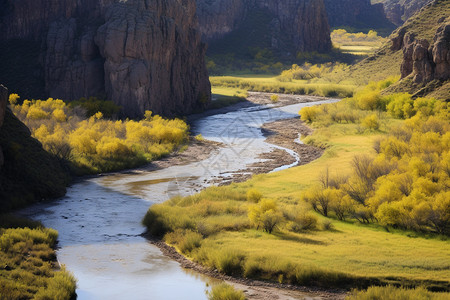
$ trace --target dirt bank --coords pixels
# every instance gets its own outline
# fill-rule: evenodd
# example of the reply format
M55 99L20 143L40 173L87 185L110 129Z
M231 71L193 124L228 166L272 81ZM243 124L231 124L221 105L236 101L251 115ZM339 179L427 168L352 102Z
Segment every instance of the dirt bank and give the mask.
M150 242L159 248L163 253L163 254L180 263L183 268L192 270L210 277L225 281L238 289L244 291L248 300L274 300L309 299L344 299L347 291L334 289L324 289L312 287L299 286L287 284L283 284L229 276L220 273L216 270L206 268L186 258L178 252L172 247L160 240L150 236L146 236Z

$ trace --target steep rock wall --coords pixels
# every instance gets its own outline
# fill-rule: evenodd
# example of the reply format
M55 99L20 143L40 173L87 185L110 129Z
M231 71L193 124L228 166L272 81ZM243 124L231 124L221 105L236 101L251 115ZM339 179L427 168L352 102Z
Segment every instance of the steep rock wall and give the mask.
M197 3L200 28L204 39L210 42L220 39L236 30L238 30L255 11L264 11L269 19L268 23L269 29L265 37L270 40L270 43L273 49L295 52L302 51L315 51L324 52L331 49L331 42L329 36L329 28L325 8L322 0L264 0L260 1L252 0L198 0ZM287 42L283 43L282 40Z
M383 4L376 4L372 5L370 0L324 0L329 22L331 27L343 27L347 26L359 29L367 29L390 28L394 29L395 27L386 17L383 6Z
M392 49L402 49L403 53L403 59L401 67L401 74L402 78L411 77L414 83L425 83L435 79L440 80L446 80L450 79L450 22L440 26L437 30L431 45L429 41L425 39L417 39L414 34L404 31L399 32L399 35L394 39Z
M383 3L387 18L393 23L398 26L402 25L403 23L423 7L432 0L387 0L383 2Z
M98 96L112 100L123 107L125 116L140 117L146 109L150 109L157 113L169 116L185 114L204 107L210 99L210 86L204 60L205 47L197 31L197 22L194 0L131 0L127 1L111 0L80 0L76 1L60 0L0 0L0 43L14 45L8 49L0 48L4 52L14 49L18 56L28 52L26 44L38 44L38 52L31 60L39 66L31 70L21 70L32 74L36 80L32 83L45 85L45 96L74 100L81 97ZM10 80L22 71L18 68L0 80L11 81L15 92L20 92L27 83L20 78L16 81ZM24 97L37 97L25 94ZM14 69L14 64L8 68Z

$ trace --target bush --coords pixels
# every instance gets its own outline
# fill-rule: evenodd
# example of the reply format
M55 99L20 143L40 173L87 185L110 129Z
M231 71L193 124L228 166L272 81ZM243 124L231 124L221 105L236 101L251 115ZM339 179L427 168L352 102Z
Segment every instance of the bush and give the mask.
M300 212L302 213L297 214L295 218L291 221L288 224L288 229L291 231L296 232L300 232L306 230L315 230L317 227L318 222L318 218L312 214L310 213Z
M311 106L309 107L305 107L301 109L299 113L301 117L301 120L306 121L304 122L312 123L316 118L320 111L320 109L316 106Z
M275 94L274 94L270 96L270 99L272 103L276 103L279 102L279 96Z
M221 249L212 253L207 253L207 259L210 265L216 268L218 271L227 275L241 275L243 270L243 265L245 261L245 255L236 250Z
M167 243L174 245L184 254L189 254L193 250L200 247L203 238L202 235L196 232L189 230L178 229L173 232L171 232L165 235L164 238Z
M250 189L247 191L246 198L247 196L247 201L254 203L258 203L261 199L262 197L262 193L255 189Z
M363 127L364 127L370 130L378 130L380 126L380 124L377 116L375 115L377 114L371 114L364 118L361 123Z
M221 283L223 284L216 285L212 288L210 292L206 293L208 294L208 299L211 300L245 300L246 298L243 292L242 291L238 291L232 286L225 283Z

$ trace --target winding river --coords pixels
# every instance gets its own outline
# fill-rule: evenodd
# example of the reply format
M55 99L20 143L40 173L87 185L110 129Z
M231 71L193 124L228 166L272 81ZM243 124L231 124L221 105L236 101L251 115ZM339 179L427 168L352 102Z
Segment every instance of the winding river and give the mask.
M263 105L237 104L231 111L197 117L192 123L191 127L194 134L201 134L205 139L224 143L222 147L207 159L199 162L153 171L143 169L100 176L78 182L69 187L66 197L54 202L36 205L24 210L22 214L42 222L45 226L55 228L59 233L58 261L66 266L78 278L77 289L78 299L207 299L205 292L214 280L194 272L183 269L178 263L164 256L158 248L150 243L141 235L145 230L140 222L151 204L163 202L173 196L192 194L207 186L209 181L219 176L230 176L247 165L259 161L258 155L279 147L266 143L260 127L264 123L295 117L301 107L330 102L334 99L316 102L302 103L277 108ZM299 158L296 153L287 150L298 162ZM294 164L276 169L280 170L296 165Z

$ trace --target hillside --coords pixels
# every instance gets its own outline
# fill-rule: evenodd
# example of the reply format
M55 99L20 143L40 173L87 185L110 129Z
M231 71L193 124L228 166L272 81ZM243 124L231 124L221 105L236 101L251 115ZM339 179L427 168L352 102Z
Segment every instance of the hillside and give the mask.
M3 211L51 198L59 197L65 194L69 178L68 172L62 166L58 159L44 150L40 142L33 138L28 128L14 116L10 109L6 106L8 93L6 88L0 85L0 209Z
M387 17L390 21L398 26L402 25L404 22L412 16L431 0L376 0L372 3L382 3Z
M417 93L422 96L430 95L445 99L449 99L448 88L448 74L444 74L450 67L448 57L449 45L447 32L443 29L450 21L450 1L435 0L424 8L391 34L388 41L373 55L351 67L345 73L331 75L335 79L339 77L362 84L372 81L378 81L393 75L401 76L402 80L390 88L388 92L404 92ZM419 44L430 46L423 47L424 55L414 54L414 47ZM420 78L416 75L428 71L428 75ZM438 54L443 59L437 58Z

